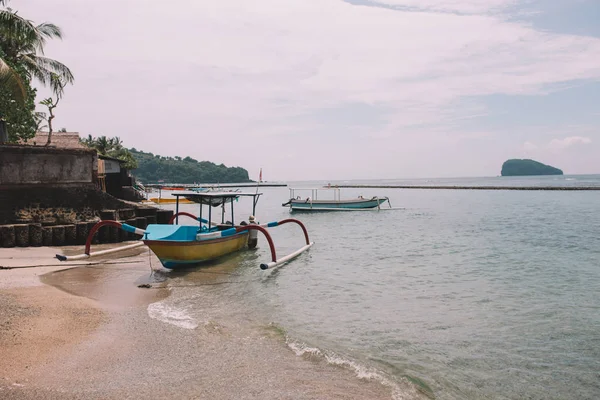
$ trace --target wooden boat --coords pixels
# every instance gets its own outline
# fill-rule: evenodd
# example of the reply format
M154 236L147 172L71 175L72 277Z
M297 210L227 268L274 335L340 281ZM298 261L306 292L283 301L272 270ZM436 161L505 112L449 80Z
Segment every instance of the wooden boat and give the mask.
M164 267L169 269L201 263L207 261L214 260L242 249L256 247L258 231L262 232L270 247L272 261L260 264L261 270L278 266L294 258L311 247L313 243L309 241L308 233L303 223L295 219L286 219L259 225L254 220L257 202L262 193L220 192L176 192L176 211L169 224L150 224L144 230L117 221L109 220L100 221L93 227L88 236L84 254L73 256L55 255L60 261L78 260L96 255L104 255L124 249L129 249L146 244L158 258ZM294 223L300 226L304 232L305 244L300 249L284 257L278 259L273 241L267 229L288 223ZM94 235L103 226L115 226L125 231L143 236L140 242L114 249L91 253L91 245ZM242 221L238 226L234 221L234 205L239 197L252 197L252 214L248 222ZM184 199L199 204L199 216L184 212L179 212L179 202ZM179 216L191 217L197 221L194 225L179 225ZM221 224L212 221L213 208L221 208ZM231 221L225 221L225 204L231 204ZM203 218L203 205L208 205L208 219Z
M382 204L386 202L391 207L388 197L378 197L364 198L360 196L354 199L342 199L340 189L335 187L329 187L325 188L290 188L290 200L281 206L289 206L291 211L354 211L379 210ZM324 190L333 192L333 199L318 199L319 192ZM296 194L299 192L305 192L310 191L311 195L306 197Z

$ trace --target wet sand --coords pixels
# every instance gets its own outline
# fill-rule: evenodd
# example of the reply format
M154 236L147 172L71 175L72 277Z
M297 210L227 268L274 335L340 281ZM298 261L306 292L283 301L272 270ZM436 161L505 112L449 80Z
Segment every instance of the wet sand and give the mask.
M131 257L65 270L50 258L55 249L42 248L24 250L0 249L0 266L30 266L43 263L51 265L40 268L18 268L0 271L0 395L4 399L116 399L139 398L157 399L166 397L188 399L392 399L392 389L372 379L359 379L353 370L329 364L321 359L297 355L286 346L283 335L276 329L270 329L246 318L233 318L226 312L211 312L210 321L194 329L184 329L150 318L147 310L148 304L164 299L170 293L150 277L148 252L144 248L132 251ZM152 289L137 288L140 284L152 282ZM158 259L151 262L157 267Z

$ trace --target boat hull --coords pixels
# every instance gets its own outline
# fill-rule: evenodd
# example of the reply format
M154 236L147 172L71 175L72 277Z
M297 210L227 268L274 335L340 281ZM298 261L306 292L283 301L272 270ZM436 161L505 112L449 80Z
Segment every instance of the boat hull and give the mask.
M299 200L294 199L289 202L290 209L293 211L352 211L373 209L378 207L384 202L388 201L387 197L382 198L363 199L349 200L334 201L322 200L317 200L313 201Z
M154 253L159 259L164 267L169 269L196 264L216 259L223 256L240 250L246 246L248 241L248 232L243 232L228 237L206 240L180 241L158 240L144 240L144 242Z

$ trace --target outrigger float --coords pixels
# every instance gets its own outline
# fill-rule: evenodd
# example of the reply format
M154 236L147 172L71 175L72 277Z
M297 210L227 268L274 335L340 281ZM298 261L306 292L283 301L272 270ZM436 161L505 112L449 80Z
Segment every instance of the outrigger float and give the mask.
M87 238L84 254L72 256L56 255L59 260L64 261L80 260L95 256L105 255L131 249L145 245L157 256L164 267L169 269L196 264L217 259L223 256L240 250L246 247L255 249L257 242L258 230L264 235L270 247L271 261L259 265L264 270L278 266L291 260L310 248L314 243L310 242L307 230L303 223L296 219L286 219L265 224L257 224L254 220L257 202L262 193L220 192L181 192L172 194L177 198L175 213L168 224L150 224L144 230L127 224L112 220L104 220L97 223L91 230ZM300 226L304 235L305 245L292 253L278 259L273 240L267 229L276 227L291 222ZM91 243L96 232L103 226L115 226L127 232L143 236L139 242L113 249L91 252ZM248 223L243 220L238 226L234 222L234 201L241 197L252 197L253 209ZM200 205L199 216L184 212L179 212L179 204L180 196ZM194 225L179 225L179 216L191 217L199 223ZM212 208L221 207L221 223L212 222ZM231 221L225 221L225 207L227 203L231 203ZM203 218L203 205L208 205L208 219Z

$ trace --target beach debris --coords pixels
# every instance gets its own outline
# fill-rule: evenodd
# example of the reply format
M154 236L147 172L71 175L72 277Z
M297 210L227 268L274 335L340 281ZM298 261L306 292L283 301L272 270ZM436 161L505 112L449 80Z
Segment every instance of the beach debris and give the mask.
M152 288L152 285L150 284L141 284L136 287L140 288Z

